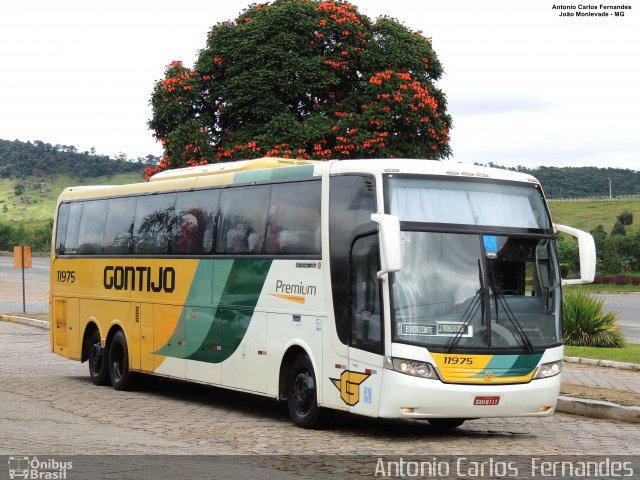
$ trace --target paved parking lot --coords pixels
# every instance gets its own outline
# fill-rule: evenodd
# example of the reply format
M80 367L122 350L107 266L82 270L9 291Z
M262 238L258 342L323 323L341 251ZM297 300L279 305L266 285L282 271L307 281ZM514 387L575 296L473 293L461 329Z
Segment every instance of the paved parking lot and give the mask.
M86 365L59 357L50 352L48 332L37 328L0 321L0 454L35 453L58 454L277 454L315 455L322 454L396 455L577 454L640 454L637 425L561 414L541 419L514 418L508 419L485 419L470 421L457 430L446 434L434 432L426 423L378 420L338 414L329 429L321 431L304 430L291 425L285 405L269 399L199 385L163 380L156 385L136 392L118 392L109 387L96 387L89 380Z

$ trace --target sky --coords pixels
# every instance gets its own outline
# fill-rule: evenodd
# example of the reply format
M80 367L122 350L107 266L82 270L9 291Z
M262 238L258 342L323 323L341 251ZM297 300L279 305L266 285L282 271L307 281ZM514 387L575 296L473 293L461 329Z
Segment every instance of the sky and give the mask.
M633 0L612 0L602 5L630 5L621 17L599 7L602 0L575 2L492 0L353 0L359 11L374 20L384 14L429 37L446 72L437 85L446 93L454 127L451 132L452 160L465 163L490 163L507 166L589 166L640 169L640 2ZM122 152L132 159L150 154L160 156L163 150L146 125L152 114L149 102L154 84L163 77L166 65L176 59L191 67L213 24L234 18L249 5L249 0L112 0L106 3L71 0L26 0L3 3L0 18L0 139L73 145L80 151L91 150L113 157ZM561 12L577 13L579 5L593 5L591 12L609 12L609 17L560 16ZM577 9L557 10L554 5L573 6Z

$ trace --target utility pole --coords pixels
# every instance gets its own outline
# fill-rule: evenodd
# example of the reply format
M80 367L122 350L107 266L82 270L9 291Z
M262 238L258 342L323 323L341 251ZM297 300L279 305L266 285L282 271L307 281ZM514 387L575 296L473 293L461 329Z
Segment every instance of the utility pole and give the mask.
M609 198L612 199L612 184L610 176L608 179L609 187Z

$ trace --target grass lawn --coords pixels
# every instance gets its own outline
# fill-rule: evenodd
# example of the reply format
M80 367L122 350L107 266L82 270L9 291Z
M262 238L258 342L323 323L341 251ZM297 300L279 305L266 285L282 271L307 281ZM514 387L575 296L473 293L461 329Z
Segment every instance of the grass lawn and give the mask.
M587 347L565 346L565 356L608 360L640 364L640 344L627 344L627 346L623 348L611 348Z

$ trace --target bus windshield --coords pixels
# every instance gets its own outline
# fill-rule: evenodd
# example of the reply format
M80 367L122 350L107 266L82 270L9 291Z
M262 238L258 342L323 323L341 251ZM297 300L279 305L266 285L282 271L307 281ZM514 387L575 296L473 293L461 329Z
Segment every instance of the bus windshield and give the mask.
M410 177L390 177L389 182L391 214L398 216L402 222L423 222L441 224L476 225L546 230L550 229L550 223L541 193L536 185L487 182L489 181L435 180Z
M392 275L392 333L394 341L423 345L438 350L503 348L529 350L560 344L561 339L560 318L560 283L554 240L547 230L550 223L542 198L534 188L486 183L413 181L403 179L396 184L391 182L391 213L400 216L402 229L403 269ZM448 201L437 204L433 203L444 190ZM449 228L441 224L457 224ZM435 191L429 189L437 183Z

